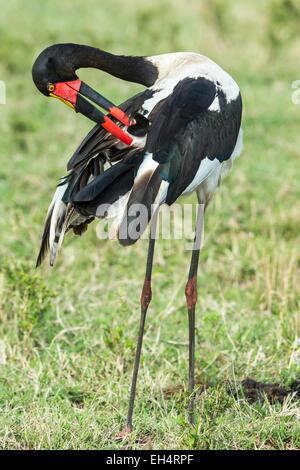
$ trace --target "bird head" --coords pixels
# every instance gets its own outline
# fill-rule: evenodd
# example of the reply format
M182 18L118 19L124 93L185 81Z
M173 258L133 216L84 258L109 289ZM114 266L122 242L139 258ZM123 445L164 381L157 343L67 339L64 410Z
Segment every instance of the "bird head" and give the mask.
M44 50L37 58L32 67L32 74L33 80L37 88L43 95L52 97L60 100L76 111L84 115L93 121L99 124L129 146L132 142L132 138L122 130L96 107L91 102L106 110L118 121L128 127L136 122L127 115L127 114L84 82L80 80L76 73L77 68L81 68L78 62L78 57L72 56L72 47L66 48L67 45L54 45Z

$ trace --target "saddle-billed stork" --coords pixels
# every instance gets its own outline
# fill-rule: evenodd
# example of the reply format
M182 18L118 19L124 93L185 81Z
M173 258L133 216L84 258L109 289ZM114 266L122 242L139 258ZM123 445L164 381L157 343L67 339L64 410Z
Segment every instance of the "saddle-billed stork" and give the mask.
M151 280L158 210L151 211L152 207L158 207L163 203L171 205L182 195L196 191L199 201L194 242L187 284L185 290L189 324L189 423L194 424L195 316L195 307L197 299L197 273L204 212L222 177L231 168L233 159L242 151L242 132L241 128L242 102L239 87L230 75L210 59L196 53L173 53L143 57L137 57L114 55L96 48L78 44L58 44L45 49L35 61L32 71L34 83L44 95L58 98L96 123L67 164L68 174L60 180L47 213L37 264L41 263L50 248L50 264L53 265L66 231L72 228L75 234L81 234L95 217L115 216L114 234L122 245L131 245L138 239L151 218L151 226L146 271L141 297L141 315L127 419L122 435L132 430L133 411L146 314L151 298ZM78 78L76 70L84 67L96 68L122 80L143 84L147 88L117 107ZM146 221L137 224L139 231L129 230L139 214L133 210L135 203L147 208ZM105 109L110 113L106 116L93 103ZM104 168L105 163L109 163L108 168Z

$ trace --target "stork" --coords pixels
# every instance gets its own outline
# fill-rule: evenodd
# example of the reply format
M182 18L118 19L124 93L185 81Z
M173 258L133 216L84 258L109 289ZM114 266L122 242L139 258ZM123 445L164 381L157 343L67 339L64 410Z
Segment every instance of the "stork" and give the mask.
M112 232L123 246L130 246L139 239L151 219L151 224L145 277L141 295L141 314L127 418L122 437L133 430L133 412L146 315L152 297L151 282L158 208L163 204L171 205L182 195L196 192L199 200L194 243L185 291L189 326L189 424L194 425L195 349L195 308L197 300L197 276L201 234L205 211L223 176L231 168L233 160L242 152L242 131L241 127L242 103L239 87L232 77L213 61L202 55L190 52L171 53L153 56L127 56L115 55L93 47L74 44L57 44L46 49L37 57L32 70L34 83L44 95L57 98L96 123L70 159L67 166L68 173L60 181L48 210L36 265L39 266L50 249L50 264L53 265L66 232L71 229L77 234L82 234L93 219L115 216ZM76 72L79 68L95 68L121 79L143 85L146 89L126 101L118 107L80 80ZM148 212L138 231L130 229L138 214L132 210L135 204L143 205ZM108 116L101 112L98 107L108 110ZM104 205L108 210L102 211Z

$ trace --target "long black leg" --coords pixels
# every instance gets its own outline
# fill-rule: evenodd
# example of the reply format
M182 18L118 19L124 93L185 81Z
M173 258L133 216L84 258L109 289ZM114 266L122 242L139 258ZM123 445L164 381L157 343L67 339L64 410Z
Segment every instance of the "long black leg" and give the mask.
M203 227L205 205L200 203L198 206L195 235L188 279L185 290L186 299L188 311L189 331L189 383L188 388L190 397L189 400L189 408L188 417L190 425L194 425L194 397L195 375L195 308L197 300L197 275L201 242L201 238Z
M150 229L150 235L148 249L146 269L143 287L140 300L141 308L141 313L139 330L135 358L131 387L129 403L126 425L119 437L124 437L132 431L133 427L132 423L137 381L142 347L143 338L146 315L152 297L151 282L154 250L155 246L155 238L158 215L158 210L155 210L151 220Z

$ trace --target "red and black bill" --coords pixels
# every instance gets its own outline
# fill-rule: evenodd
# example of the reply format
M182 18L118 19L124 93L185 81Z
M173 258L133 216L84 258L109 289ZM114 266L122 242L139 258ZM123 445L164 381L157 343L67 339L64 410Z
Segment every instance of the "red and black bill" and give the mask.
M79 79L69 81L49 84L48 88L50 96L58 98L65 103L70 106L76 111L84 115L101 126L121 141L127 145L130 146L133 140L131 136L125 132L107 116L91 103L91 101L107 111L116 119L127 127L131 125L132 121L126 113L93 89L88 85ZM88 100L84 98L85 96Z

